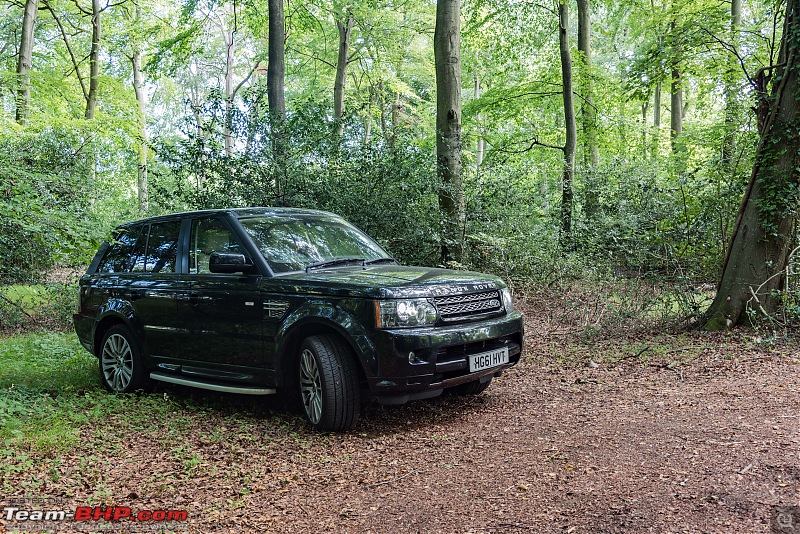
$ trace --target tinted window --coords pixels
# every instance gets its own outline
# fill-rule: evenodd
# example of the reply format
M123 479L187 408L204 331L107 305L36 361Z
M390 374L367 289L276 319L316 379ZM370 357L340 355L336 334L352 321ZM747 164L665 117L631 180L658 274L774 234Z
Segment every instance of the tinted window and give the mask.
M145 261L145 253L150 225L145 225L142 229L141 236L138 240L131 256L132 265L131 272L144 272Z
M146 250L144 257L144 266L146 271L153 273L176 273L177 246L180 227L180 221L174 221L163 223L151 224L149 237Z
M189 265L190 273L197 274L210 273L209 266L209 260L212 252L223 252L244 254L243 249L234 236L221 220L215 218L197 219L192 222L189 252Z
M239 221L252 238L275 273L303 270L307 264L339 258L359 258L368 261L389 257L382 248L368 236L342 219L318 216L297 216L288 217L280 216L244 218Z
M120 273L129 272L134 265L133 252L138 240L144 242L146 238L139 239L142 227L137 226L132 228L124 228L114 233L114 237L98 267L97 272L106 273Z

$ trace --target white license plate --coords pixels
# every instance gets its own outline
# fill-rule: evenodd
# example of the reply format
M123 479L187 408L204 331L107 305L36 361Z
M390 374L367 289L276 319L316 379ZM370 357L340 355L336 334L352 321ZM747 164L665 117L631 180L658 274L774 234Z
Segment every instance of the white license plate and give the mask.
M469 356L469 372L475 372L509 363L509 351L507 347L503 347L503 348Z

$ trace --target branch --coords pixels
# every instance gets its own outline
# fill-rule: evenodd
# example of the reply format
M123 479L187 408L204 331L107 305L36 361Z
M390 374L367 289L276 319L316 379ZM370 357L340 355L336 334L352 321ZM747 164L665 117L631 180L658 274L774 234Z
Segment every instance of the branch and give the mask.
M79 82L85 99L88 100L89 96L85 84L84 80L80 73L79 66L66 33L60 19L56 14L49 2L45 2L45 6L51 14L57 25L61 33L74 67L75 72Z
M503 148L497 148L496 150L504 153L513 154L519 154L527 152L538 146L545 148L555 149L564 152L565 150L565 146L558 146L540 142L535 137L530 141L530 145L526 148L521 150L510 150Z
M91 16L93 12L84 9L84 8L80 6L77 0L72 0L73 3L78 9L80 11L85 15Z
M36 324L35 318L27 312L18 304L3 295L0 295L0 299L4 300L10 304L26 316L35 324Z
M336 65L328 61L313 54L309 54L305 53L298 48L293 49L299 54L309 58L323 63L335 69Z
M251 77L258 67L260 61L257 57L252 68L247 75L234 89L231 95L232 99L242 87Z

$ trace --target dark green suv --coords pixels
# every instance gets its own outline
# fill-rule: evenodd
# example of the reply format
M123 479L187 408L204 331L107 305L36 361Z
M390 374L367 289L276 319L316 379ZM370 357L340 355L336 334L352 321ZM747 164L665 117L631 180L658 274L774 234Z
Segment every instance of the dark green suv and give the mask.
M345 430L356 424L362 399L369 394L385 405L438 396L448 387L465 394L478 394L504 369L519 362L524 327L521 314L513 310L509 289L499 278L479 273L399 265L379 244L337 215L318 211L270 208L250 208L191 212L140 220L119 226L112 241L101 246L80 284L79 312L74 315L75 329L84 347L98 357L101 381L111 392L129 392L143 387L149 379L225 392L262 395L280 391L299 396L309 421L319 430Z

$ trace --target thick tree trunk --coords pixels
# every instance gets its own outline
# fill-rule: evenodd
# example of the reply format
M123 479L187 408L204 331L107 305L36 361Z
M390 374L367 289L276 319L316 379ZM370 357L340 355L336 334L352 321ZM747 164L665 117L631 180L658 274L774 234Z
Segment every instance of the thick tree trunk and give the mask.
M32 62L32 51L34 39L34 32L35 24L38 13L38 0L26 0L24 10L20 42L20 47L16 71L18 88L17 89L16 114L16 120L20 125L24 125L27 121L30 98L30 73Z
M285 176L285 148L284 144L285 102L284 88L285 82L285 32L284 7L283 0L268 0L269 20L267 86L274 158L275 162L274 186L275 196L281 201Z
M101 19L102 9L100 0L92 0L92 40L89 57L90 72L89 77L89 89L86 98L86 103L85 118L90 120L94 119L97 101L97 96L99 85L100 63L101 28Z
M337 21L337 25L339 38L339 45L334 86L334 113L335 131L337 138L341 138L343 134L343 127L342 120L344 109L344 100L347 78L347 68L352 28L354 19L349 13L345 22Z
M572 61L568 36L569 24L569 14L566 0L561 0L558 7L559 23L559 43L562 77L562 87L566 135L564 150L564 164L562 180L561 230L560 239L562 245L570 244L572 223L574 167L577 137L577 128L574 107Z
M783 289L784 276L796 227L800 173L797 162L797 155L800 150L800 133L797 126L800 113L798 71L800 63L800 0L788 0L780 55L772 88L769 113L756 154L752 175L740 208L715 298L707 313L705 328L713 330L722 329L748 322L748 307L758 314L775 312L780 301L779 291Z
M584 142L584 163L593 168L598 165L599 155L596 128L596 111L593 96L593 84L591 70L591 11L590 0L577 0L578 13L578 49L581 53L582 69L581 75L583 98L581 106L581 114Z
M138 133L137 162L137 183L138 203L139 213L143 215L148 211L148 171L147 148L146 113L146 96L143 86L143 78L141 66L141 50L135 50L131 58L133 74L133 84L135 95L138 105Z
M440 181L439 204L445 218L441 249L441 262L460 261L462 257L462 230L464 222L464 202L461 173L462 169L461 108L460 20L460 0L438 0L437 5L434 44L437 96L437 133L436 137L437 159L437 173Z

